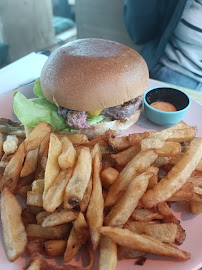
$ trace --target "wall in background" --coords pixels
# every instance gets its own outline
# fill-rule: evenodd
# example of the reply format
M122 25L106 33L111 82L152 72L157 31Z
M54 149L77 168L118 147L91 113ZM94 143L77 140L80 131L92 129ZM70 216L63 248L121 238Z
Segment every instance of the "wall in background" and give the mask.
M50 0L0 0L0 11L1 33L3 41L9 45L9 51L8 62L12 62L29 53L35 51L39 51L53 45L55 36L53 27L52 18L52 4Z
M140 49L140 46L134 45L131 40L127 32L124 24L123 15L123 8L124 0L76 0L76 8L75 10L76 14L77 32L78 38L93 38L91 37L113 40L129 46L138 50Z

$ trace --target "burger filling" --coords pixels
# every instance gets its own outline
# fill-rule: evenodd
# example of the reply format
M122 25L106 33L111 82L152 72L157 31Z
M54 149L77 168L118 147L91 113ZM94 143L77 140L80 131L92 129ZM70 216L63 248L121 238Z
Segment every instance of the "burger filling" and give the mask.
M124 103L124 104L108 108L101 110L90 111L86 112L82 111L69 110L63 107L59 107L47 100L42 91L39 78L35 83L33 91L37 97L31 99L27 99L22 93L16 91L14 94L14 107L13 105L14 112L17 117L22 123L25 126L30 127L34 127L40 122L45 122L49 123L52 127L52 131L61 131L74 132L77 130L88 128L98 123L106 121L119 120L123 121L127 118L133 115L136 111L140 109L142 105L142 96L140 96Z
M106 117L110 117L110 120L122 120L136 114L134 113L142 107L142 96L139 96L135 98L128 101L121 105L118 105L113 107L107 108L101 111L101 115ZM89 125L87 116L88 118L87 112L82 111L70 110L63 107L59 107L58 110L58 114L63 117L67 126L71 128L79 130L80 129L86 128L90 128L90 123Z

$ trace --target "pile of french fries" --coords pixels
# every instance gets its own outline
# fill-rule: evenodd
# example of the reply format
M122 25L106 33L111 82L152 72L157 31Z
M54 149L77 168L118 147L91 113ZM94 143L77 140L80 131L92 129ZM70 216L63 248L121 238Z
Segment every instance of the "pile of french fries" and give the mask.
M29 262L26 268L30 270L47 269L94 269L94 251L99 250L99 270L116 269L117 261L124 259L136 259L137 264L143 264L149 253L164 256L169 256L183 261L190 259L191 254L176 247L185 241L186 234L180 223L173 213L171 206L172 202L185 201L190 205L190 212L194 215L202 212L202 138L196 138L196 128L181 122L175 126L164 130L132 134L124 137L116 137L114 132L110 131L90 141L84 134L63 135L51 133L51 126L47 123L40 123L31 131L27 131L26 137L20 144L17 135L7 135L5 139L0 133L0 180L1 202L1 219L5 250L9 260L14 261L20 256L26 253L29 258ZM86 248L90 263L84 268L68 264L77 254L83 245ZM64 257L64 266L50 265L46 258Z

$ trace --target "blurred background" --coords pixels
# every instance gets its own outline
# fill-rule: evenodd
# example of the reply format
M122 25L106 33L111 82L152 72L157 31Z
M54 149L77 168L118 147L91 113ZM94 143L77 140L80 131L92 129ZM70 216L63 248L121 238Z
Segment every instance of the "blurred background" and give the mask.
M15 61L32 52L39 52L47 55L56 48L63 44L78 38L87 38L92 37L108 39L123 43L131 47L135 46L130 39L124 25L123 16L123 6L124 0L41 0L0 0L0 68ZM136 45L136 50L140 49Z

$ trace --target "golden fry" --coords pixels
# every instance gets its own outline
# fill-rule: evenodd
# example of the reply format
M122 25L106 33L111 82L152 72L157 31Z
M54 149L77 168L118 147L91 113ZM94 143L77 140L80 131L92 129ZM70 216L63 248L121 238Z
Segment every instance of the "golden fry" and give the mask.
M63 203L64 199L65 188L72 174L72 168L69 168L69 169L62 171L61 170L59 174L57 177L54 182L46 193L43 198L43 207L46 211L53 212L54 212L57 207L58 207Z
M202 156L202 139L196 138L191 142L191 143L188 151L184 154L182 159L170 170L167 176L163 179L152 189L147 191L145 195L144 195L142 199L144 204L147 208L150 208L156 205L160 202L166 201L169 198L178 190L180 189L190 176L192 172L193 172L200 161Z
M60 141L56 135L52 133L51 132L50 139L49 150L48 154L48 158L45 172L44 189L44 195L45 197L48 190L51 186L57 177L60 171L60 168L58 162L58 158L61 153L62 149L62 145Z
M25 230L25 228L21 218L22 208L20 204L18 202L13 194L6 188L2 191L1 196L1 215L2 229L4 242L8 259L12 261L16 260L24 251L26 247L27 241L27 236Z
M70 228L71 228L70 224L65 224L52 227L42 227L41 225L35 224L28 224L26 228L27 236L29 238L49 239L51 240L58 239L63 239L68 236L69 231L70 233Z
M20 177L24 177L36 172L38 159L38 149L34 149L36 150L32 150L28 152L26 157L25 160L23 167L21 171Z
M110 227L106 226L107 227L103 227L99 228L99 231L103 234L109 237L115 242L118 244L127 248L130 248L145 252L164 256L168 256L176 258L180 260L186 260L190 259L190 253L187 252L179 249L169 244L164 243L159 240L155 239L154 237L143 235L139 235L132 232L126 229L123 229L114 227Z
M80 249L82 245L78 238L78 236L74 227L72 227L69 237L67 241L66 251L65 251L64 255L64 259L65 263L67 263L71 261L73 259Z
M115 169L111 167L108 167L104 169L101 173L101 178L102 186L107 189L110 187L117 178L119 174L119 172Z
M74 221L78 216L78 213L76 212L66 210L62 209L61 210L51 214L44 218L41 225L43 227L51 227L67 223Z
M7 156L11 154L15 153L18 147L18 138L14 135L9 135L5 138L7 139L3 142L3 150L6 156Z
M49 240L45 242L45 250L47 255L51 257L61 256L64 255L66 249L67 241L63 240Z
M109 237L102 235L100 239L100 251L99 266L99 270L105 270L107 269L114 270L116 269L117 261L117 246Z
M80 204L80 208L81 212L85 212L88 206L90 200L92 189L92 177L90 177L90 179L88 183L88 185L86 189L82 200Z
M67 136L63 136L59 138L59 139L62 145L62 151L58 158L58 162L61 169L63 170L67 169L71 167L73 167L76 157L76 151L73 146L71 141L69 140Z
M131 180L139 173L143 171L154 162L154 161L157 157L157 154L155 150L149 150L151 149L144 151L142 151L133 158L124 168L121 172L118 177L110 187L105 202L105 206L110 206L114 205L121 196L126 189Z
M14 190L16 186L19 179L20 174L24 160L25 157L27 153L31 150L37 149L39 146L41 142L48 133L49 135L51 131L51 127L48 123L40 122L34 129L31 133L28 138L25 139L13 156L6 167L2 177L0 179L0 190L4 189L3 188L3 187L7 187L12 191Z
M103 200L102 189L102 188L100 176L101 166L101 161L99 157L99 154L96 154L94 159L93 162L93 187L89 204L87 210L86 217L89 225L91 240L94 250L96 249L99 243L100 235L100 234L97 229L97 227L102 226L103 222L104 198Z
M149 178L150 178L154 175L151 173L147 173L145 172L141 174L132 179L127 189L123 195L118 201L117 203L111 210L106 217L104 221L105 225L123 227L123 226L127 221L133 212L137 205L140 199L146 190L149 182Z
M77 163L74 169L73 174L68 183L65 190L64 205L65 209L71 209L80 205L81 200L82 200L89 181L91 175L92 165L92 160L89 148L85 147L81 150L81 152L78 158Z
M123 151L116 154L111 154L112 158L114 158L117 165L123 166L127 165L127 163L131 160L139 153L141 149L140 145L136 145L134 146L133 146Z
M187 142L193 140L196 135L196 128L194 127L187 127L189 128L177 129L173 129L172 135L167 139L167 141L180 142Z

